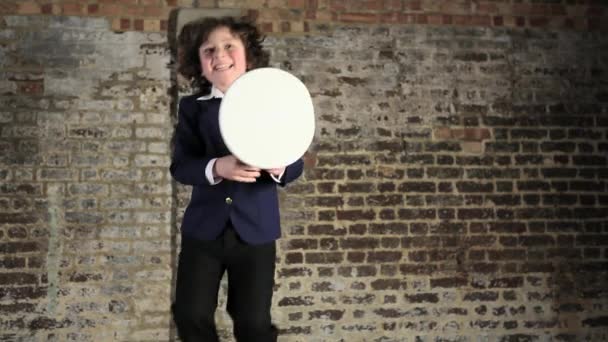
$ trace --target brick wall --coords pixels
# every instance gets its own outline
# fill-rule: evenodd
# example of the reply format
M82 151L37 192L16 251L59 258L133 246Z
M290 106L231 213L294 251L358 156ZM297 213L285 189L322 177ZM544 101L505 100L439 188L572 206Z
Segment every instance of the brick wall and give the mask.
M606 14L606 3L601 0L89 0L85 1L65 0L4 0L0 6L0 14L89 16L108 18L114 30L123 31L167 31L169 24L169 14L176 9L186 7L211 8L240 8L249 9L259 17L260 26L267 32L308 32L315 23L370 23L508 27L524 27L604 31L608 30L608 24L603 19Z
M602 33L607 7L600 1L178 1L4 1L0 6L0 188L0 340L165 341L174 338L169 309L178 236L177 227L189 190L172 182L167 172L176 80L170 71L169 46L161 25L174 6L251 8L271 35L266 43L273 53L272 63L299 76L308 86L315 101L318 128L303 178L281 193L284 238L280 241L273 316L285 341L599 341L608 339L607 262L608 183L607 40ZM217 314L224 337L230 333L229 319L222 309ZM164 8L158 14L130 13L127 8ZM386 22L383 18L405 18L413 14L415 21ZM531 25L540 14L552 18L541 25ZM137 20L157 20L158 24L134 25ZM476 19L481 12L493 19ZM573 25L553 25L560 20Z
M5 16L0 21L3 28L0 35L0 151L0 332L0 341L54 340L58 341L165 340L169 333L168 310L171 285L173 256L171 247L172 191L167 169L169 163L170 105L167 88L170 84L170 73L166 66L169 60L165 36L158 33L113 33L106 19L70 17L31 16Z

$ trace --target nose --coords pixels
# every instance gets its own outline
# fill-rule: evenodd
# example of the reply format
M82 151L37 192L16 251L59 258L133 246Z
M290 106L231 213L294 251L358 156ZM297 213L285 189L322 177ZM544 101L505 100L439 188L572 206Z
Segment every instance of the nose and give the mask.
M222 57L223 56L225 52L223 48L217 48L216 50L215 48L214 54L214 58Z

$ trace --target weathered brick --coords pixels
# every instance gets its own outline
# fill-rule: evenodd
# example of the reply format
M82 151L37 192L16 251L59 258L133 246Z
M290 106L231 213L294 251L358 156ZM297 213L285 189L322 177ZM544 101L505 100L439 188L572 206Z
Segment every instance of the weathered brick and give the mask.
M343 249L376 249L379 245L379 239L373 238L345 238L340 240L340 247Z
M287 249L292 250L305 249L303 250L310 249L317 249L318 247L318 241L315 239L291 239L287 241L286 246Z
M435 219L436 215L436 209L400 209L398 212L399 219L410 220Z
M457 214L458 212L458 219L464 220L479 219L490 219L494 217L494 211L491 209L458 209Z
M365 261L365 252L348 252L347 255L347 259L349 262L356 263L360 263Z
M338 321L339 320L343 317L345 310L341 310L329 309L327 310L317 310L309 312L309 320L318 319L334 321Z
M335 227L333 225L327 224L314 224L316 225L311 225L307 226L308 234L313 235L344 235L348 232L345 228Z
M439 302L439 298L438 294L434 293L421 293L419 294L407 295L406 293L405 298L405 300L410 303L435 303Z
M493 261L498 260L524 260L526 256L525 251L521 249L505 249L501 250L489 250L488 253L489 260Z
M309 306L314 305L314 301L312 296L305 296L303 297L300 296L296 297L285 297L279 300L278 304L280 307L285 306Z
M372 183L348 183L346 184L342 184L338 186L338 191L341 193L367 193L372 192L374 187Z
M485 291L483 292L470 292L465 294L463 298L464 301L472 301L491 302L496 301L498 298L498 292Z
M317 165L321 167L326 166L354 165L360 166L361 165L368 165L372 163L367 155L335 155L331 157L317 156Z
M389 263L396 262L400 261L402 256L402 252L398 251L379 251L375 252L367 252L367 262L372 263Z
M417 192L428 192L432 193L436 192L436 188L435 183L429 182L404 182L399 185L398 191L406 193Z
M306 178L311 181L316 180L341 180L345 178L345 174L344 170L336 169L331 169L315 168L306 170Z
M405 235L408 230L407 224L400 222L394 222L392 223L371 223L369 226L369 230L371 234L383 234L381 235L387 234L394 235L392 234L401 235ZM381 214L382 217L382 211Z
M366 197L366 201L367 205L374 206L397 206L403 204L403 196L398 194L393 195L371 195Z
M410 275L430 275L437 271L437 266L435 265L425 265L407 264L403 264L399 266L399 270L401 274L405 276Z
M495 189L492 183L487 183L465 182L458 182L457 181L456 186L459 192L469 193L482 192L491 192Z
M359 221L359 220L366 221L375 219L376 213L372 210L339 210L336 212L338 220Z
M0 251L2 254L17 253L24 253L38 251L39 249L39 244L36 242L5 242L0 244Z
M302 277L309 276L312 274L312 270L309 268L304 267L301 267L297 268L285 268L279 269L277 273L280 278L289 277Z
M462 287L467 285L468 283L468 279L464 278L450 277L452 278L441 278L431 279L430 283L432 288L440 287L443 288Z
M26 285L30 284L33 285L37 284L38 280L35 274L19 272L13 272L9 273L4 273L0 274L0 285L7 285L11 286L18 285Z
M342 252L336 252L314 253L310 252L305 254L305 262L313 264L323 264L340 263L343 259L344 256Z

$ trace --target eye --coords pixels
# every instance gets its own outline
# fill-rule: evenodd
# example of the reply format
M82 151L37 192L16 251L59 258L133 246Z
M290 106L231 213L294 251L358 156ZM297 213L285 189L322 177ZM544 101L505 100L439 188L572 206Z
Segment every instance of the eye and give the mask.
M233 44L229 43L228 42L225 46L226 51L227 50L230 50L234 47Z
M208 56L212 55L214 51L214 48L208 47L209 48L204 48L202 52L203 52L203 55Z

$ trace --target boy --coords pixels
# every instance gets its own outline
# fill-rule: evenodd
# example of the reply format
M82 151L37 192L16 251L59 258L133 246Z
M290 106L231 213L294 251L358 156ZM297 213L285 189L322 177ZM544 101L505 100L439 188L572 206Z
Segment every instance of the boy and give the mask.
M304 169L302 159L282 168L263 170L243 164L228 152L219 132L218 111L223 95L237 78L249 70L268 65L269 54L261 47L263 39L255 26L247 22L227 17L206 19L188 25L182 30L179 40L182 49L179 72L194 82L201 92L196 95L185 97L180 101L178 122L170 170L172 175L178 182L193 186L192 195L182 223L182 244L177 273L176 298L172 309L180 338L184 341L218 341L214 318L220 281L224 272L228 272L228 295L227 310L234 322L234 333L237 340L257 342L276 341L277 331L271 322L270 311L273 290L276 250L275 241L280 235L277 185L283 186L299 177Z

